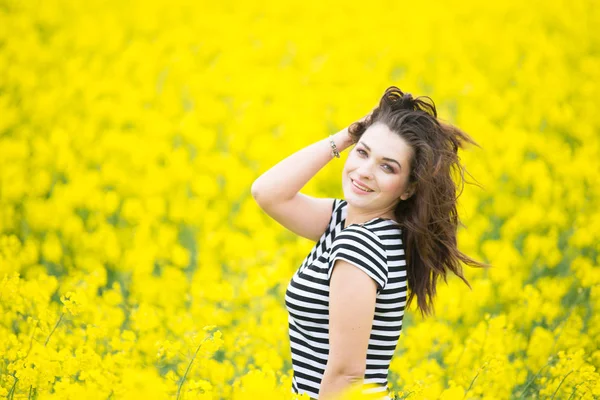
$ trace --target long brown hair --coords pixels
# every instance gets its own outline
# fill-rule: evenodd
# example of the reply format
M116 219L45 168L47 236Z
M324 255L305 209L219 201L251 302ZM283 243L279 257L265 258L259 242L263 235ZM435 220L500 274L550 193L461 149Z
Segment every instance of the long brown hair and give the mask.
M436 293L436 284L440 275L447 281L447 272L451 271L465 282L468 287L472 289L462 272L461 262L476 267L488 267L492 266L474 260L458 250L456 237L458 225L462 224L459 219L456 207L457 200L464 188L466 168L459 162L458 147L464 148L466 143L480 147L472 138L460 129L438 119L435 104L429 96L421 96L414 99L410 93L404 93L395 86L390 86L385 92L376 108L366 118L350 125L348 131L355 144L370 125L377 123L382 123L405 140L414 151L410 166L409 185L414 185L415 190L412 196L398 203L395 210L396 217L402 228L402 239L405 245L409 293L407 309L415 296L422 316L435 313L433 303ZM457 186L453 179L453 174L460 178L461 192L457 194Z

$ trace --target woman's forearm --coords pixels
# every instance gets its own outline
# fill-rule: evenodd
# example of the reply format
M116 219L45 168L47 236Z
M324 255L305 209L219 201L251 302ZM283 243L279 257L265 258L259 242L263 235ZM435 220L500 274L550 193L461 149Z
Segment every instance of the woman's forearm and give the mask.
M252 196L262 204L285 201L294 197L333 157L329 137L326 137L290 155L268 170L255 180L251 188ZM337 148L340 153L352 144L346 128L332 136Z

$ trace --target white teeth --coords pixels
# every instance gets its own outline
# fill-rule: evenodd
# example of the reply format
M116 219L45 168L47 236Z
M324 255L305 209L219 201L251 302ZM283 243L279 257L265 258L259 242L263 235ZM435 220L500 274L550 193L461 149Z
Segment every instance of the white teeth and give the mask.
M373 190L368 189L361 186L354 181L352 181L354 185L362 190L369 192L372 192Z

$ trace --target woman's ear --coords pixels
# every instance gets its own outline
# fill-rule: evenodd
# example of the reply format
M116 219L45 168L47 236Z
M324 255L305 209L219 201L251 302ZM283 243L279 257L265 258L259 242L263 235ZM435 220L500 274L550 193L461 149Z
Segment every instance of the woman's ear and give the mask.
M414 195L414 194L416 190L416 183L412 182L414 183L409 184L409 185L407 189L403 194L402 197L401 195L402 200L406 200Z

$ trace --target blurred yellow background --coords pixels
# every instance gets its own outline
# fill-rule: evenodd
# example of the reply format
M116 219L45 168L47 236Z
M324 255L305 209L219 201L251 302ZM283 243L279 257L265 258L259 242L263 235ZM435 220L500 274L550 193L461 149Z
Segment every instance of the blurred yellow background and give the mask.
M314 243L291 234L260 210L249 193L254 179L289 154L343 128L371 111L388 85L435 101L440 117L468 132L482 147L460 152L461 159L480 187L468 184L459 198L459 249L495 267L488 271L464 268L473 292L454 276L439 285L435 316L423 320L411 305L388 380L395 399L592 399L600 397L600 113L600 9L594 1L504 1L491 4L470 1L376 2L292 1L32 1L0 0L0 395L13 399L126 399L131 398L228 399L291 398L291 361L283 296L287 283ZM319 197L341 197L342 152L302 190Z

